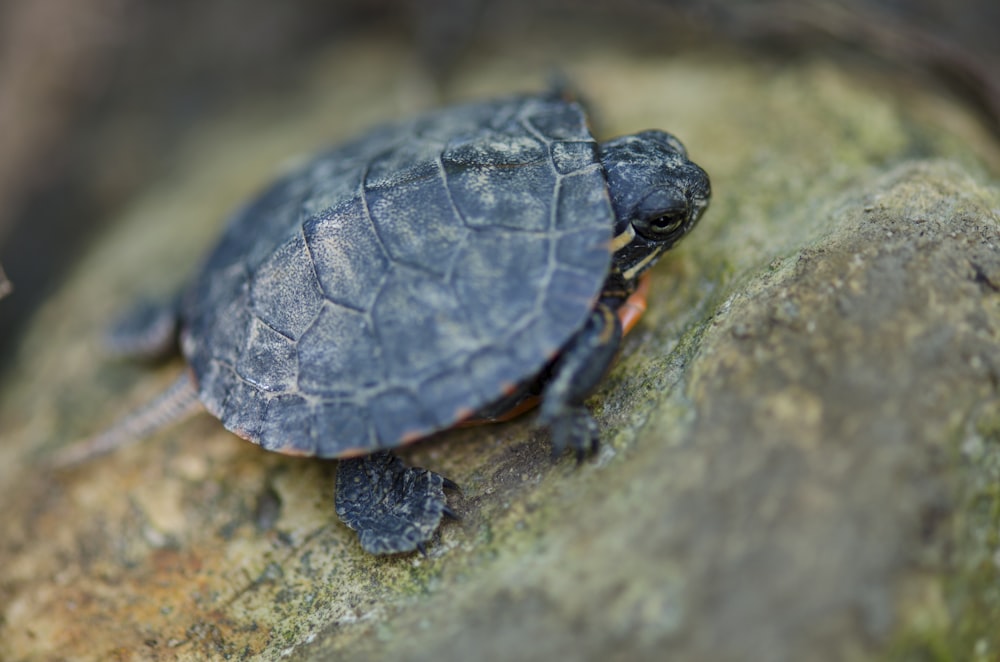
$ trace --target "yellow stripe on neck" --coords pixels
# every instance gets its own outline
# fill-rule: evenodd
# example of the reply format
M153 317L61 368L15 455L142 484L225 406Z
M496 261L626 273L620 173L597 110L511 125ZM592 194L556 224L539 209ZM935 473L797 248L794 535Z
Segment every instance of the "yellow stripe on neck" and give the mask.
M630 223L626 229L626 230L614 237L610 243L610 247L612 254L617 252L632 242L635 237L635 232Z

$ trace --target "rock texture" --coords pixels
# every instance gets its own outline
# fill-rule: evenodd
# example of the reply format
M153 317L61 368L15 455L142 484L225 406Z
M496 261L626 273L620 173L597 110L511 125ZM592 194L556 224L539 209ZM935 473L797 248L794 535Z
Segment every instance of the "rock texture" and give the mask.
M427 556L369 557L332 513L333 463L270 455L230 435L206 415L71 471L48 472L44 460L65 443L99 429L170 383L180 365L140 366L105 361L95 349L108 319L138 293L169 293L196 263L229 209L264 180L279 157L345 136L381 117L432 104L404 52L374 38L342 47L317 65L311 86L260 112L224 118L189 137L190 171L152 185L38 313L0 387L0 657L7 659L502 659L739 660L908 659L929 654L983 660L1000 655L996 511L1000 473L1000 194L987 169L999 152L962 111L929 94L816 63L774 65L731 52L674 56L630 53L625 43L581 50L561 43L574 80L594 100L604 136L658 126L676 133L713 177L715 199L702 224L658 270L649 315L627 341L622 358L593 403L605 442L597 459L577 467L569 456L553 463L546 438L526 420L451 433L408 449L407 460L441 472L464 487L453 503L464 520L446 525ZM528 56L511 51L503 59L473 61L455 74L454 97L538 87ZM361 59L372 64L362 75L334 65Z

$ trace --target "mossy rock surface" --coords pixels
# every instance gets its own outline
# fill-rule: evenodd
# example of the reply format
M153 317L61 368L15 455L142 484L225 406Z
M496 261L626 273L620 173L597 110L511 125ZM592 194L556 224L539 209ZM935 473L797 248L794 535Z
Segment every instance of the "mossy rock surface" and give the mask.
M1000 226L1000 194L988 168L1000 162L996 147L962 110L934 96L817 62L776 65L733 53L637 54L622 44L583 49L567 38L544 56L515 50L459 68L445 100L428 93L404 51L374 37L343 46L316 61L297 98L266 99L252 111L220 119L194 132L181 150L191 168L149 186L38 312L0 386L0 609L0 657L7 659L169 659L198 656L234 659L664 659L700 660L899 659L994 659L999 654L1000 583L994 559L1000 474ZM452 502L464 519L445 525L426 556L368 557L332 511L333 463L271 455L232 436L204 415L68 472L48 473L44 462L58 447L102 428L171 383L181 365L140 366L106 361L97 350L106 323L136 295L169 293L191 273L231 209L268 179L282 158L349 136L373 122L452 100L542 87L538 62L562 56L570 77L593 101L602 137L658 126L677 134L713 179L714 202L697 230L657 268L649 314L627 341L620 361L592 402L605 442L596 458L582 465L549 458L548 438L525 420L449 433L406 450L406 460L439 471L464 487ZM363 74L338 65L349 60L369 63Z

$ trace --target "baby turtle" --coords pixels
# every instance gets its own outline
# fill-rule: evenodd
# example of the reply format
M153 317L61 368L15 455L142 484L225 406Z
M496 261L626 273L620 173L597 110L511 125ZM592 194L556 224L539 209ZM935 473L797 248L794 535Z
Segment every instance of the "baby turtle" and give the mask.
M540 421L550 429L555 453L570 446L581 457L597 448L596 423L582 403L611 365L624 330L644 306L640 276L695 225L709 202L709 180L674 136L653 129L598 144L589 132L583 107L554 94L521 96L457 106L376 129L286 174L232 218L198 275L169 306L139 308L116 329L117 345L134 353L157 353L178 343L191 368L162 397L106 433L63 455L66 463L140 437L202 405L232 432L277 453L340 459L336 482L336 512L374 554L420 550L449 511L443 489L453 485L435 473L406 466L388 450L465 422L502 420L542 397Z

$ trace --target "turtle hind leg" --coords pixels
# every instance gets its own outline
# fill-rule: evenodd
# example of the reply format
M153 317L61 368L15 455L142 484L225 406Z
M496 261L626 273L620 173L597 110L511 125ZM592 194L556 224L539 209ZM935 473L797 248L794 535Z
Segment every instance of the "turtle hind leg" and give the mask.
M444 489L455 487L454 483L428 470L406 466L399 458L387 451L380 451L367 456L340 460L337 469L335 502L337 514L346 525L357 532L362 546L368 552L374 554L391 554L422 550L424 543L432 537L444 516L455 517L454 513L447 505Z
M622 328L618 316L608 306L598 305L583 328L566 347L552 367L550 380L545 384L539 422L549 427L552 438L553 455L558 456L567 448L574 448L578 462L597 451L599 441L596 422L583 403L607 372L614 360L622 339Z
M134 358L152 360L161 359L176 353L179 322L179 302L177 296L167 300L141 300L115 321L105 334L104 343L107 352L115 357Z

